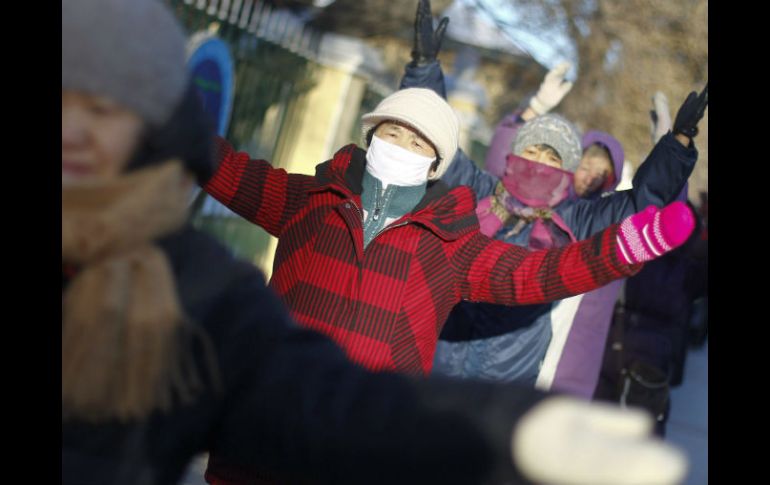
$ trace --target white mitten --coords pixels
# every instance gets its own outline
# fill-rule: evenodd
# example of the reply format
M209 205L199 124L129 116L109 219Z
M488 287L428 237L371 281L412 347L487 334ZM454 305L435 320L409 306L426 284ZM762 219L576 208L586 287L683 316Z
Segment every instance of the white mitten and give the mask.
M653 144L657 143L663 135L665 135L672 127L672 120L670 114L668 102L666 95L660 91L656 91L652 99L653 103L653 108L650 113L651 117L651 131L653 139Z
M565 76L572 64L566 61L559 64L549 71L541 84L537 93L530 101L530 108L535 111L538 115L543 115L558 105L567 93L571 90L573 83L565 80Z
M513 458L517 468L531 480L554 485L675 485L684 479L687 468L686 456L678 449L650 435L653 425L652 418L641 409L623 409L611 404L584 401L566 396L556 396L544 400L526 413L516 425L512 439Z

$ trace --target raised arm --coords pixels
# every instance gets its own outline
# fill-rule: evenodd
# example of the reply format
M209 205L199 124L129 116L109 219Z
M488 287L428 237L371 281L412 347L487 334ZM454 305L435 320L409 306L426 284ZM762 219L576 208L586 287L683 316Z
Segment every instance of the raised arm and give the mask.
M416 87L432 89L443 98L446 99L446 91L443 73L437 58L449 20L447 17L443 17L434 31L433 26L433 20L429 0L419 0L415 17L413 49L411 53L412 61L407 64L400 84L399 89Z
M534 112L530 109L524 110L518 109L513 112L503 117L496 126L486 155L484 169L491 174L501 178L504 174L507 155L512 152L513 141L522 125L531 118L524 118L526 112L532 113L530 117L535 118Z
M662 207L674 201L694 169L698 154L692 140L697 134L697 125L704 113L708 99L706 86L699 96L694 92L690 94L679 110L673 130L662 137L638 169L633 179L631 189L616 192L601 198L589 200L581 200L563 211L562 216L566 224L573 229L576 238L583 239L626 217L650 205Z
M524 101L521 107L501 119L496 126L486 157L484 169L497 177L502 177L504 173L506 156L511 152L511 147L520 127L528 121L555 108L572 88L572 83L565 79L566 74L571 66L570 62L562 62L549 71L544 78L536 93Z
M708 84L699 95L692 91L679 109L671 132L661 138L645 161L641 164L634 177L632 184L633 199L637 211L649 205L663 206L672 202L682 189L693 170L698 156L693 140L698 135L698 124L704 115L708 100Z

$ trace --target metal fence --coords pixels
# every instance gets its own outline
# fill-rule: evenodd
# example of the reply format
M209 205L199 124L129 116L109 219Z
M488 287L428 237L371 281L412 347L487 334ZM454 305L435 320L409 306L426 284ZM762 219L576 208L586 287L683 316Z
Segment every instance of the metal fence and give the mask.
M313 86L313 64L309 59L315 58L320 40L320 33L305 26L303 22L288 11L277 9L265 2L252 0L167 0L167 4L171 7L189 35L204 31L214 34L228 44L234 63L235 90L230 121L225 137L238 150L246 151L254 158L272 159L291 102ZM269 235L260 228L242 219L201 191L195 198L192 205L192 221L195 226L214 235L231 249L236 256L253 261L260 261L268 247Z

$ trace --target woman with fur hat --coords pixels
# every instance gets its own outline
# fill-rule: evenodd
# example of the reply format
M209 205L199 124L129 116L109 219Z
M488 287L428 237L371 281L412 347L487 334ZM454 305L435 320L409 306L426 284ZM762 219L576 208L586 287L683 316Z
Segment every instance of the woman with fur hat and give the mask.
M481 483L496 473L515 484L524 481L522 474L541 481L563 481L567 475L576 483L623 483L627 465L655 471L648 483L670 484L683 477L685 462L680 452L647 438L639 440L650 422L644 415L553 398L533 390L513 390L470 382L418 381L395 375L368 373L351 363L326 337L296 327L252 265L234 260L222 246L187 225L187 199L193 176L203 184L211 174L210 149L211 131L184 71L184 35L169 10L155 0L66 0L62 12L62 484L177 484L191 456L207 449L231 460L327 483ZM552 437L573 450L592 442L596 463L617 447L618 433L606 434L607 423L624 424L622 467L602 470L603 482L572 459L572 466L541 465L540 455L554 456ZM584 421L590 414L590 433L558 433L564 423ZM563 423L555 431L547 426L552 422Z

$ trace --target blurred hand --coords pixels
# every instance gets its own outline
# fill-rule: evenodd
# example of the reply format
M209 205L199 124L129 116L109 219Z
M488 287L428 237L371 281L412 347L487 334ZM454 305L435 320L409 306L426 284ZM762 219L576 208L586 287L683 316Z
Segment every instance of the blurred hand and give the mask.
M660 91L656 91L652 99L653 103L653 108L650 112L651 120L651 132L653 140L653 144L657 143L663 135L664 135L672 128L672 122L670 114L668 101L666 95Z
M622 409L617 406L598 402L588 402L565 396L556 396L544 400L529 411L517 424L512 439L513 459L517 467L526 477L539 483L566 485L673 485L682 482L687 469L687 462L683 453L676 448L652 436L653 420L646 412L639 409Z
M434 32L433 27L433 21L430 4L429 0L419 0L415 19L414 36L414 46L411 54L414 63L418 66L428 64L436 59L439 52L445 31L449 21L447 17L442 18Z
M573 83L565 80L565 76L572 64L566 61L559 64L549 71L542 82L536 95L530 101L530 107L539 115L543 115L558 105L566 94L571 90Z
M698 133L698 129L697 125L702 118L708 103L708 82L702 91L698 96L694 91L689 94L677 113L673 127L673 131L674 135L681 134L689 138L694 138Z

